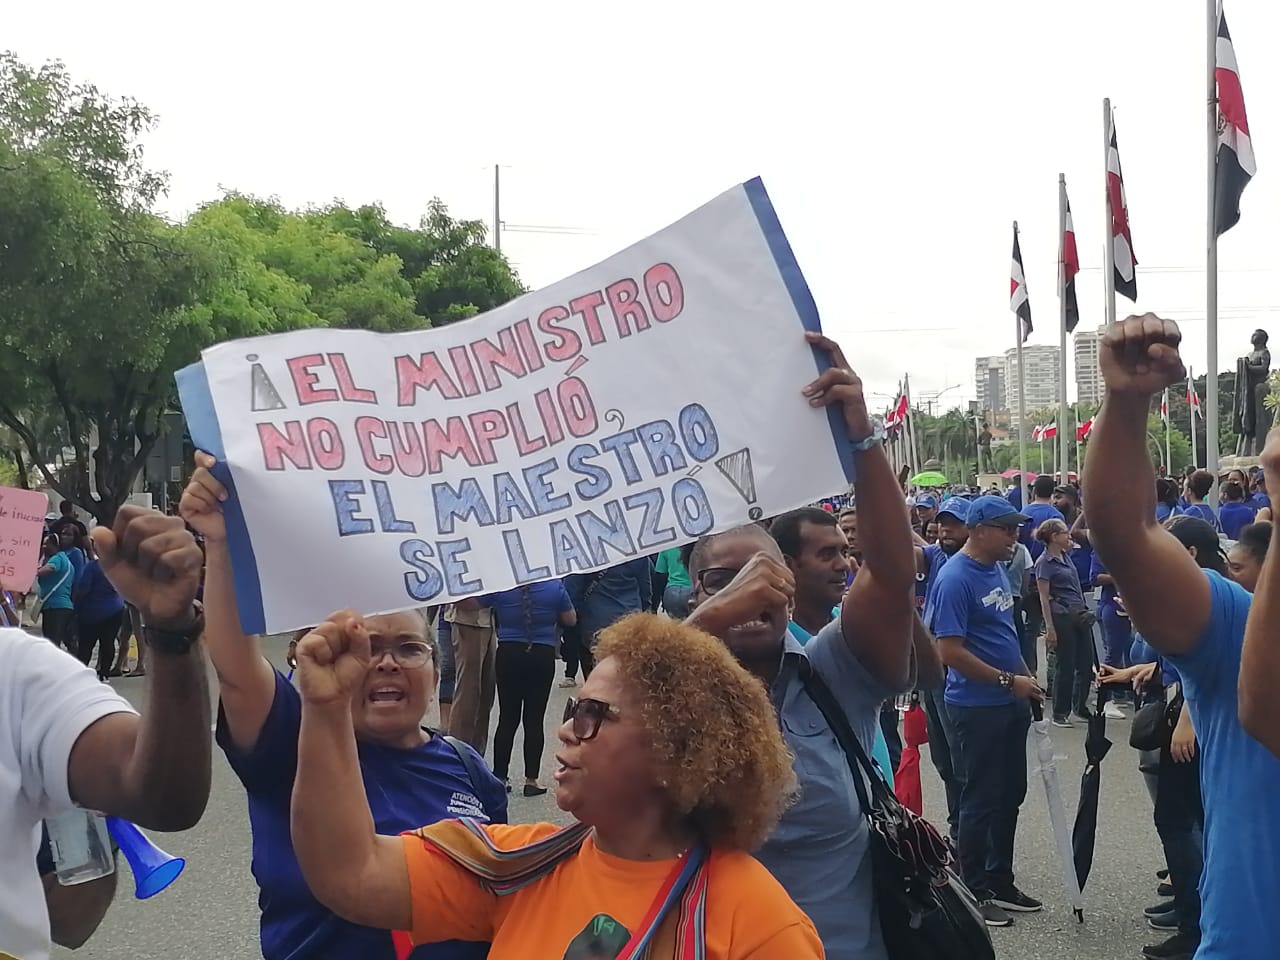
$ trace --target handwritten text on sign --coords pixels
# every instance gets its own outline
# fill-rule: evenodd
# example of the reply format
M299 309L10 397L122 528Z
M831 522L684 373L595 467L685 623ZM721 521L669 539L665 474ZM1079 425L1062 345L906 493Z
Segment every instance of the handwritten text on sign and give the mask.
M49 505L47 497L42 492L0 486L0 589L27 591L34 582L40 554L45 515Z
M579 275L462 324L395 336L336 330L308 331L225 344L205 352L203 365L221 437L200 436L201 418L188 412L196 445L224 452L244 515L244 544L231 543L236 564L252 563L262 596L241 610L245 626L276 630L305 625L343 604L374 612L436 602L607 566L791 507L841 488L848 482L827 416L809 409L799 392L818 370L801 332L817 320L761 186L756 181L728 192L678 223ZM184 407L201 402L183 382Z

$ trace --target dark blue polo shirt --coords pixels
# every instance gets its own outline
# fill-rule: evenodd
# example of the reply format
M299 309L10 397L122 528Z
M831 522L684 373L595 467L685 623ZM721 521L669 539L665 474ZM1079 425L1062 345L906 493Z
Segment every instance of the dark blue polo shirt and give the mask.
M1051 611L1056 614L1063 614L1075 610L1085 609L1086 606L1077 569L1069 557L1056 557L1046 550L1035 562L1034 573L1037 581L1046 581L1049 585Z

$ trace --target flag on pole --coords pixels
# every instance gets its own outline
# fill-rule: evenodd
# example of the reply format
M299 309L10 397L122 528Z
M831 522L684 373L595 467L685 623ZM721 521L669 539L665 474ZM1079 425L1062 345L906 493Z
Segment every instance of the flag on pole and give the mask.
M1046 440L1057 438L1058 428L1055 421L1049 424L1038 428L1038 436L1033 436L1033 438L1042 442Z
M1079 270L1078 253L1069 202L1065 197L1065 188L1064 186L1065 218L1063 245L1063 261L1061 265L1062 273L1063 295L1065 299L1065 326L1068 333L1073 332L1079 321L1079 313L1074 280Z
M1038 442L1041 438L1041 433L1043 429L1043 425L1036 424L1033 428L1031 435L1031 442Z
M1011 271L1011 294L1010 307L1020 320L1021 342L1026 342L1033 329L1018 233L1015 227Z
M1193 418L1198 417L1203 419L1203 415L1201 407L1201 402L1197 391L1193 383L1189 378L1187 383L1186 400L1190 408L1191 412Z
M1218 105L1218 144L1214 201L1215 211L1215 234L1220 236L1236 224L1240 216L1239 204L1243 190L1257 170L1234 49L1221 4L1219 4L1215 71Z
M1133 251L1127 203L1121 168L1113 116L1109 116L1110 128L1107 177L1108 206L1110 211L1114 267L1114 285L1115 291L1136 302L1136 257Z
M909 406L907 395L900 385L898 397L885 419L885 429L897 429L903 425L907 417Z
M1169 401L1169 392L1167 387L1163 392L1161 402L1160 413L1161 419L1164 424L1168 425L1169 421L1168 411Z
M1088 439L1094 424L1093 417L1078 425L1077 432L1077 441L1082 442Z

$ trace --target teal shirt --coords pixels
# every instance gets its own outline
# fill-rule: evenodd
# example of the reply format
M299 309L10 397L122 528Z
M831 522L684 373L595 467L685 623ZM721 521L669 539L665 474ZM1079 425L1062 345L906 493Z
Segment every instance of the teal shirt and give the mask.
M64 553L60 552L51 556L45 564L53 569L49 573L38 576L39 595L45 600L43 609L73 609L72 596L72 589L74 585L74 572L71 562Z
M883 731L877 724L875 732L872 757L890 788L894 790L894 772ZM806 645L812 637L804 628L793 622L789 622L788 629L792 636L802 646ZM839 613L839 608L834 608L833 613L833 620Z

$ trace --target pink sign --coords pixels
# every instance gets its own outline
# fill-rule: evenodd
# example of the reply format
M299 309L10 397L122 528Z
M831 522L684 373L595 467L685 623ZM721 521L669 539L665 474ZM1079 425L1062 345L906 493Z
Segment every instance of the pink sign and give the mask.
M41 492L0 486L0 587L8 590L27 591L34 582L39 558L45 514L48 508L48 498Z

